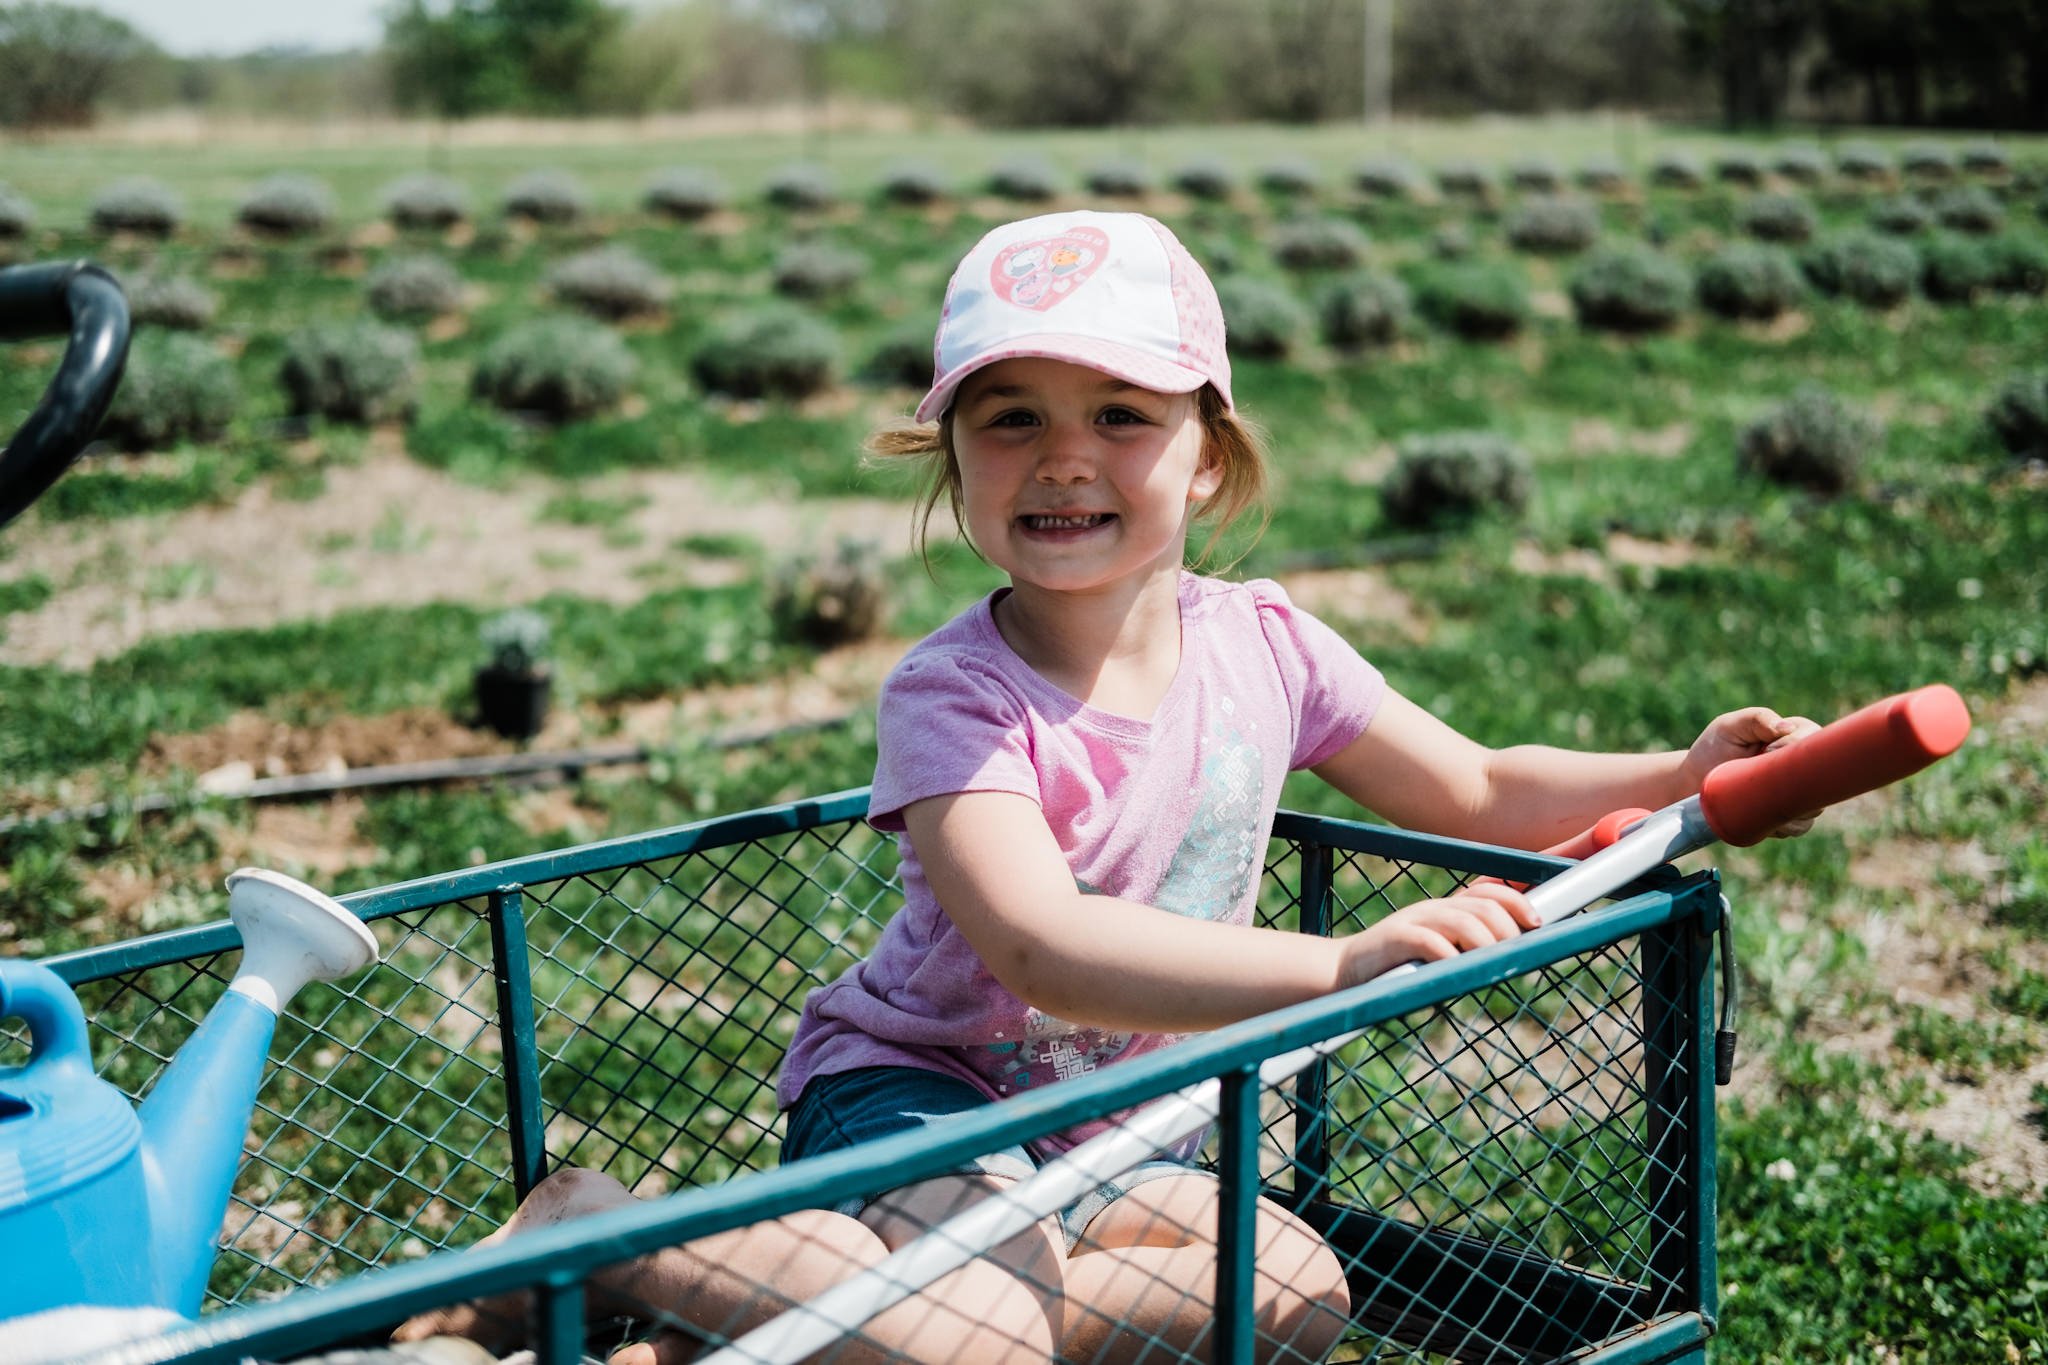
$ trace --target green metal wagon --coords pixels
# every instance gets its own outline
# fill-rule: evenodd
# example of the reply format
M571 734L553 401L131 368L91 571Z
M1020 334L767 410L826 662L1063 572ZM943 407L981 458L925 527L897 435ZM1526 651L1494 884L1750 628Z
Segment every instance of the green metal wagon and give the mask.
M1201 1036L1163 1052L868 1147L780 1167L772 1079L806 994L864 954L899 901L894 841L865 826L866 791L856 790L387 886L343 898L380 938L382 961L358 977L309 986L280 1023L198 1325L118 1350L118 1360L282 1360L381 1340L414 1312L522 1287L534 1290L530 1341L544 1365L600 1355L634 1325L585 1324L585 1278L597 1268L659 1247L941 1172L956 1162L1220 1077L1222 1118L1205 1151L1224 1188L1215 1358L1248 1361L1249 1216L1262 1192L1323 1230L1344 1261L1354 1314L1339 1360L1654 1362L1703 1360L1716 1315L1714 1141L1715 941L1726 921L1717 875L1660 868L1615 899L1526 937ZM1567 865L1550 857L1283 812L1267 855L1261 921L1288 931L1338 935L1479 875L1538 881ZM45 959L85 1003L101 1074L139 1098L227 984L238 943L226 922ZM470 1251L548 1171L571 1165L603 1170L648 1199L639 1205ZM1259 1084L1262 1060L1361 1028L1362 1036L1280 1086Z

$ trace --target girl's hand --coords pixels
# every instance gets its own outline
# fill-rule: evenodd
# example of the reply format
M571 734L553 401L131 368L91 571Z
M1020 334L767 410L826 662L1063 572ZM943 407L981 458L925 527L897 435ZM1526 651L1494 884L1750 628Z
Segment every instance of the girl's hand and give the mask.
M1356 985L1406 962L1436 961L1517 936L1522 930L1540 927L1541 921L1524 895L1501 883L1478 883L1450 896L1422 901L1399 910L1366 929L1343 940L1339 988Z
M1682 765L1689 793L1698 791L1707 774L1722 763L1771 751L1796 743L1821 727L1806 717L1782 717L1767 707L1751 707L1717 716L1692 745ZM1809 831L1820 812L1816 811L1804 814L1771 832L1770 838L1794 837Z

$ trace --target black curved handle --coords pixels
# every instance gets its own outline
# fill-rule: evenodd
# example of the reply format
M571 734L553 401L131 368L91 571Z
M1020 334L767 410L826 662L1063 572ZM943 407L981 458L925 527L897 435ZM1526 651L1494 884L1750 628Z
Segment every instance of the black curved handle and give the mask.
M130 319L126 298L114 276L99 267L83 261L14 267L0 270L0 341L69 334L66 353L40 404L0 454L0 526L4 526L32 503L63 472L95 434L122 376L130 342Z

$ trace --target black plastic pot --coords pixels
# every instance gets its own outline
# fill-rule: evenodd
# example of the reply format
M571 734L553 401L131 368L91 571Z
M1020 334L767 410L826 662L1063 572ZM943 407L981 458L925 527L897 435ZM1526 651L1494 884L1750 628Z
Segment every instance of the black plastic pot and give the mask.
M512 671L486 665L474 674L475 699L483 722L502 737L521 740L531 738L543 728L550 701L551 677L547 672L536 673Z

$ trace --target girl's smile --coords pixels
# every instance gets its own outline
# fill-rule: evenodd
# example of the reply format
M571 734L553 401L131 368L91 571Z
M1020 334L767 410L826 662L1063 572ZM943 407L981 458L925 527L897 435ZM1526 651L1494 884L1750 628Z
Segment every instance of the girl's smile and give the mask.
M1098 529L1115 520L1114 513L1058 513L1054 514L1024 514L1017 519L1027 534L1059 541L1071 538L1078 538L1084 533Z

